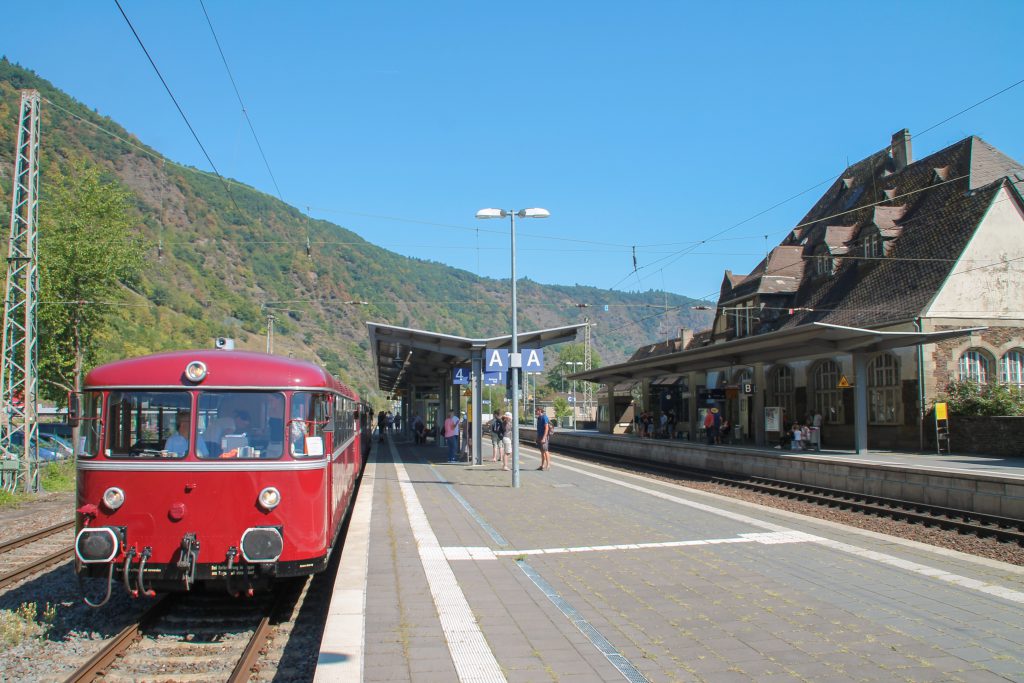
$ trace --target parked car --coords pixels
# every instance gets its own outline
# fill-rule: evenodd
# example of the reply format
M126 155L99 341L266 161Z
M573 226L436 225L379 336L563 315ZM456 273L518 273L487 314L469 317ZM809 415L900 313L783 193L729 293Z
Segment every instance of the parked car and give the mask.
M66 441L70 441L72 437L72 425L62 422L40 422L37 427L40 434L59 436Z
M58 456L58 446L51 441L49 437L37 435L36 442L33 449L38 460L46 462L53 462L64 456ZM19 430L11 434L11 443L15 446L20 448L24 446L24 432ZM70 455L70 447L68 453Z

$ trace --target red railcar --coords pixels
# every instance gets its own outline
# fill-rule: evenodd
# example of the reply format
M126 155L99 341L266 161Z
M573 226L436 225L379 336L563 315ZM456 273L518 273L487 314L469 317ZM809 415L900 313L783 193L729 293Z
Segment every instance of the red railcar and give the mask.
M370 410L355 393L314 364L266 354L229 350L168 352L111 363L90 371L75 410L81 431L77 469L77 508L76 569L80 575L105 578L121 582L132 595L188 590L195 585L223 587L233 593L264 588L276 579L316 573L325 567L347 512L370 445Z

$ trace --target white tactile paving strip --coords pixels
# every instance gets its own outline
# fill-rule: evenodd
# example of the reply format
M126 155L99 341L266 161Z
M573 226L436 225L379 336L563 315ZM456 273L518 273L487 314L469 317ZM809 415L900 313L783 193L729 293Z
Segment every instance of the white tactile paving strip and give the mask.
M441 547L431 527L402 461L393 443L389 441L399 484L420 558L460 682L470 683L492 681L507 681L482 632Z

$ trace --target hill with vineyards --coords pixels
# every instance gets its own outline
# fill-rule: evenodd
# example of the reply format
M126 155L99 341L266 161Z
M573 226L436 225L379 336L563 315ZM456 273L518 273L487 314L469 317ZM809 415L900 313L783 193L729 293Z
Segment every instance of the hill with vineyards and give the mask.
M132 192L134 221L146 249L143 273L125 286L118 300L88 304L113 307L109 328L104 331L100 361L171 349L210 347L216 337L234 337L238 348L265 350L268 314L274 316L274 352L320 362L350 385L372 397L376 395L365 322L369 320L470 336L496 336L510 331L509 281L482 277L432 261L409 258L378 247L340 225L313 219L276 198L245 185L172 162L114 122L65 94L44 79L4 58L0 63L0 194L4 216L9 216L20 91L32 87L43 95L41 135L41 193L44 212L48 176L81 157L103 170L104 179ZM690 310L695 300L663 292L633 293L522 280L519 289L520 331L582 322L585 314L594 322L593 346L605 364L623 360L638 346L678 334L679 327L702 329L710 323L708 313ZM369 305L345 304L365 300Z

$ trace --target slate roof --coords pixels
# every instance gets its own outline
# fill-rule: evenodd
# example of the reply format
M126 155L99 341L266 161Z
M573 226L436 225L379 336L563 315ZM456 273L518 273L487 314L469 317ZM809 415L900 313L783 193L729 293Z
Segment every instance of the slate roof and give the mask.
M729 288L724 280L719 307L752 294L791 293L783 307L813 309L762 316L759 333L815 322L871 328L918 317L952 270L1000 188L1008 181L1024 185L1024 166L973 135L897 171L888 147L848 167L767 260L759 263L750 276ZM885 259L860 259L858 249L851 248L861 231L872 226L888 241ZM833 276L817 276L802 264L814 254L831 253L839 262ZM797 275L795 288L772 283L773 275ZM894 198L888 200L886 190L896 189Z

